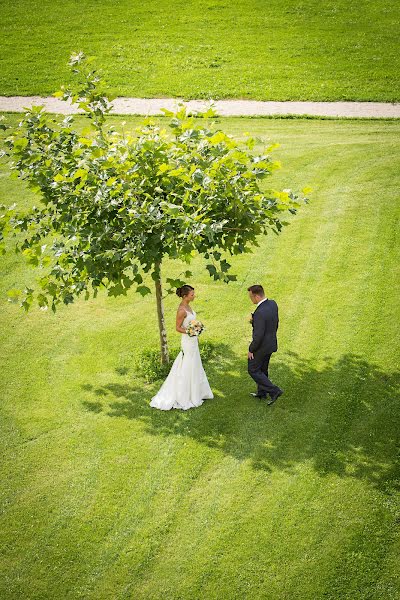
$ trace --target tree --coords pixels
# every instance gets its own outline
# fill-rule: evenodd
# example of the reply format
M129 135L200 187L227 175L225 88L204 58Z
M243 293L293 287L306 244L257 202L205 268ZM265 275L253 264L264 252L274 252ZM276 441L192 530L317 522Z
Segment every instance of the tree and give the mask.
M147 273L154 279L163 363L169 360L163 309L162 261L164 257L179 258L189 263L194 255L200 254L209 261L206 267L213 279L228 282L235 280L225 256L249 252L259 236L271 230L278 234L286 223L281 216L288 212L295 213L303 197L289 191L262 190L259 183L280 165L270 157L271 147L260 155L253 155L254 140L239 141L217 129L214 109L191 116L184 107L175 113L163 110L169 121L169 131L153 119L148 118L133 132L118 131L105 123L111 108L110 100L102 90L102 83L88 58L81 53L72 56L69 63L78 79L73 89L63 89L55 95L71 102L86 112L90 126L79 132L71 115L65 118L51 117L39 106L26 111L18 127L6 138L7 156L13 159L11 167L40 196L40 204L23 213L16 206L2 207L0 240L17 235L16 250L23 253L31 265L45 268L36 289L13 290L8 294L27 311L35 301L43 310L50 306L54 312L59 303L68 304L83 293L86 299L104 287L110 296L126 295L132 286L143 296L151 292L144 279ZM166 279L170 289L180 284L180 280Z

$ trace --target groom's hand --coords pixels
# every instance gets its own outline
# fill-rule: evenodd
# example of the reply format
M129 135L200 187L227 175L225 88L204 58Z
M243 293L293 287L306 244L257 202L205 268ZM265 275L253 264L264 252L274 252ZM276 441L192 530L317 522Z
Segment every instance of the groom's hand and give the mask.
M248 358L249 360L253 360L254 358L254 356L252 352L248 352Z

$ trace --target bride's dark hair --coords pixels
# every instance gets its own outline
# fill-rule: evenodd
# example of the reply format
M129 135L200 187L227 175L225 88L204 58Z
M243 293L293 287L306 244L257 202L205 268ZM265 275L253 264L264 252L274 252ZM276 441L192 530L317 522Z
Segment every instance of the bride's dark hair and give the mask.
M182 298L187 295L188 295L191 290L193 290L195 289L191 286L187 284L184 285L176 289L176 293L178 297Z

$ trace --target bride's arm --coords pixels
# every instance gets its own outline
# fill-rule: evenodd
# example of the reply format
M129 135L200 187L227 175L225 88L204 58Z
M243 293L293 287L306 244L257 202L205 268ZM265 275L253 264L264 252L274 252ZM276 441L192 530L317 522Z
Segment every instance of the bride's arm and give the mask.
M183 321L186 315L186 311L182 308L180 307L177 312L176 319L176 331L177 331L181 333L186 333L186 331L182 326Z

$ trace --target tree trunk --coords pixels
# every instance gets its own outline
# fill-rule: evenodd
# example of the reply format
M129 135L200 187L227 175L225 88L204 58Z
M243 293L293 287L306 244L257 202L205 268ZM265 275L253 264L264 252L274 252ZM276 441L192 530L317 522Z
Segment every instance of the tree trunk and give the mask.
M162 295L161 268L160 262L158 263L155 270L157 277L155 280L156 298L159 329L161 350L161 360L162 364L169 364L169 355L167 337L164 314Z

